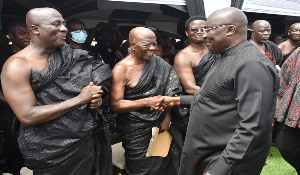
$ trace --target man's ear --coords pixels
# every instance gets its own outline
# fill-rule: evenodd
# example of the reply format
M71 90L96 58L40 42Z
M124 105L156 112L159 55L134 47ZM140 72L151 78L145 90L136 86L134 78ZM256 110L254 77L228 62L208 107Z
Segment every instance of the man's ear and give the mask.
M38 35L40 33L38 27L39 26L33 25L31 26L31 30L33 34L37 34Z
M236 31L236 26L229 26L228 29L227 35L229 36L234 34Z
M135 51L134 45L136 45L134 43L130 42L129 45L132 51Z

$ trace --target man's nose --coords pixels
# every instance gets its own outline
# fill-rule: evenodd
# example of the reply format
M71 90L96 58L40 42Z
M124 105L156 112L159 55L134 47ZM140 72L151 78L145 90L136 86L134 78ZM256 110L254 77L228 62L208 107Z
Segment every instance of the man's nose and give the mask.
M203 34L203 38L206 39L207 37L207 33L205 31Z
M149 50L154 50L155 52L156 49L156 45L152 44L150 44Z
M61 31L68 32L68 30L66 26L65 25L61 25L60 30Z

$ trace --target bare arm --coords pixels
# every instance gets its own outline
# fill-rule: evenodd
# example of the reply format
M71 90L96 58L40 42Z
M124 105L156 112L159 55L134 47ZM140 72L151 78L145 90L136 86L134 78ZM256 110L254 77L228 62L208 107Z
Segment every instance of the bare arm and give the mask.
M186 58L185 54L184 54L181 52L179 52L176 56L174 62L174 68L176 72L177 73L181 83L186 93L193 95L196 91L200 89L200 86L197 86L196 83L195 77L193 73L191 64L190 63L189 59Z
M85 104L90 103L94 99L100 99L101 87L92 85L89 85L83 88L79 95L75 97L60 103L42 106L37 106L36 98L30 84L31 68L27 63L27 62L17 58L18 59L9 59L4 65L1 77L3 92L9 104L13 110L20 122L25 126L30 126L35 125L53 120L70 111L76 107ZM92 104L91 108L95 107Z
M122 113L134 111L139 109L148 107L153 108L155 108L157 103L160 96L146 98L132 101L133 100L125 100L124 97L124 93L127 80L126 77L126 69L124 65L117 64L114 68L112 72L111 90L110 97L110 104L113 111L117 113Z

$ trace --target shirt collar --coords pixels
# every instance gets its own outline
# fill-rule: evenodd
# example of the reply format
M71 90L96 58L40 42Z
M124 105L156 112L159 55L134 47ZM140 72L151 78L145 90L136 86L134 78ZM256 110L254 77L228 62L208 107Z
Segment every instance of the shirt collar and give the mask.
M230 48L226 50L221 54L223 58L224 57L225 57L232 54L241 49L250 45L252 44L247 40L246 40L242 42L237 45L234 45L236 46Z

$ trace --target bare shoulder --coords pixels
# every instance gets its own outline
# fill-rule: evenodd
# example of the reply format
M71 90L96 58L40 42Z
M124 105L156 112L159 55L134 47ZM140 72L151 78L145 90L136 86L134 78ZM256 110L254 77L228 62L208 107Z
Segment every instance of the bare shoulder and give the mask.
M287 46L289 41L287 40L283 42L278 45L278 46L282 51L286 46L286 44Z
M118 74L123 73L125 74L128 68L130 63L129 62L127 58L127 57L123 59L117 63L114 67L112 71L113 74Z
M2 69L2 73L5 74L9 75L9 73L13 73L15 75L22 73L22 76L25 73L30 73L31 69L27 59L25 59L27 58L21 55L23 54L16 53L7 60L4 65Z
M190 61L190 54L189 47L187 47L181 50L181 51L177 53L174 59L175 63L179 63L180 64L185 63L189 63Z

